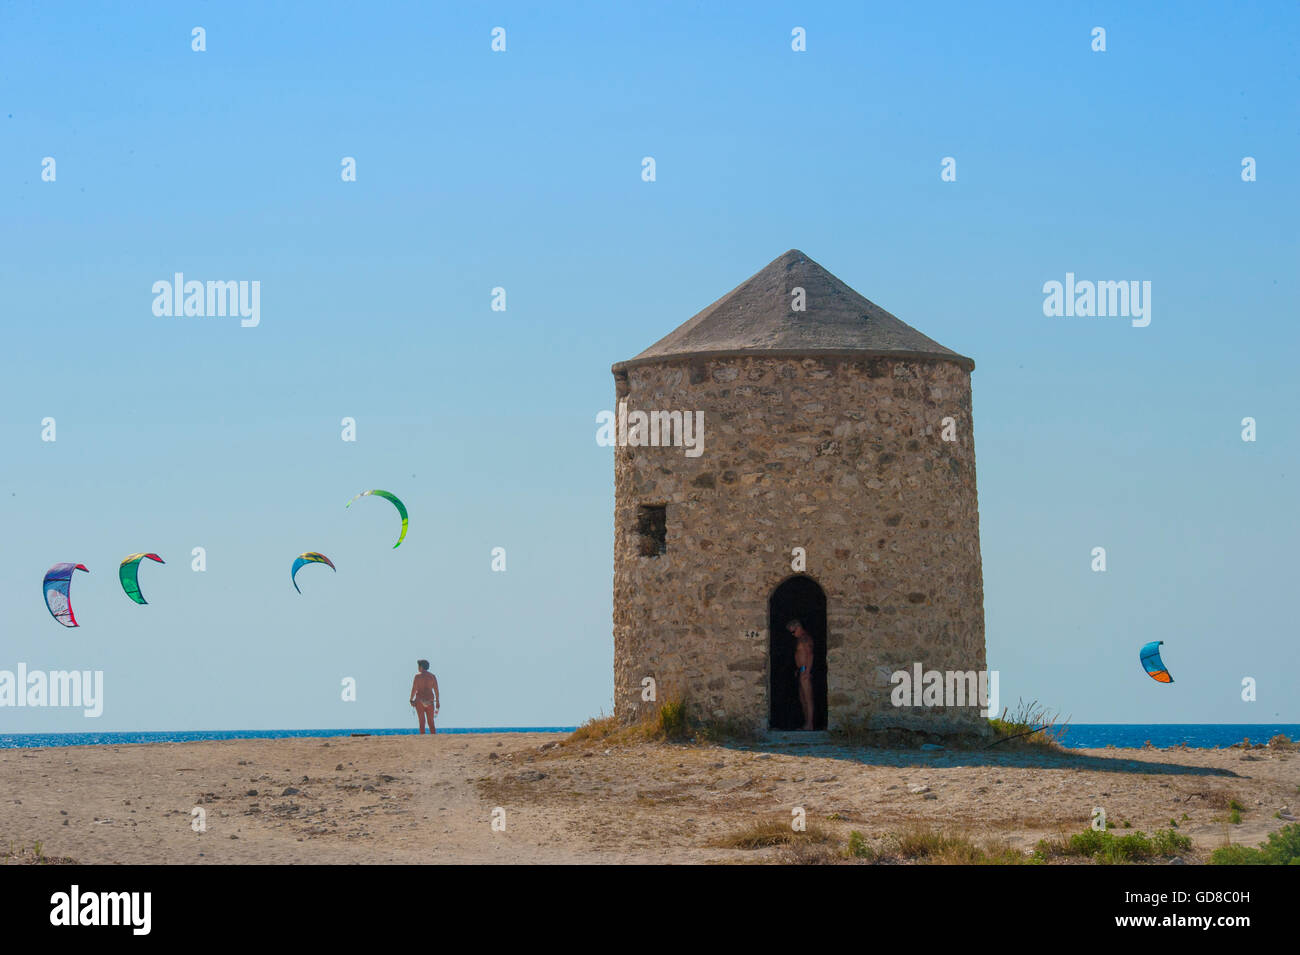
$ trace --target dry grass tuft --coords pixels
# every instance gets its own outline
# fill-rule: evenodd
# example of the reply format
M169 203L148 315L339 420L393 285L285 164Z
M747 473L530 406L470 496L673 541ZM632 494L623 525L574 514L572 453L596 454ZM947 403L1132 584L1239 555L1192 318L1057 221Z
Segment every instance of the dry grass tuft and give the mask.
M842 864L846 861L844 853L833 845L827 842L815 843L802 840L784 845L778 849L775 859L779 864L794 865L819 865Z
M899 832L886 836L879 848L871 845L856 831L851 834L845 856L877 863L903 863L953 865L980 865L1031 864L1039 860L1018 850L1008 842L1002 840L978 844L962 833L934 829L923 824L915 824Z
M788 821L775 820L764 822L755 822L734 833L719 838L709 844L714 847L752 850L775 846L803 844L826 844L832 842L831 834L815 824L809 825L805 832L793 831Z
M1001 718L988 721L996 737L991 746L1011 746L1017 748L1032 748L1057 752L1065 750L1060 741L1068 731L1069 716L1061 722L1059 711L1050 711L1035 700L1027 703L1019 699L1016 711L1009 715L1009 710L1004 708Z
M732 718L699 721L690 717L686 702L679 698L669 699L634 723L624 724L614 716L591 718L568 737L569 742L601 742L613 745L629 744L646 741L689 743L753 743L759 738L752 724Z
M11 843L7 849L0 848L0 864L9 865L60 865L77 864L76 860L69 857L52 857L44 854L41 842L36 841L30 849L25 845L16 847Z
M568 742L598 741L608 739L622 728L614 715L608 716L592 717L581 725L567 738Z

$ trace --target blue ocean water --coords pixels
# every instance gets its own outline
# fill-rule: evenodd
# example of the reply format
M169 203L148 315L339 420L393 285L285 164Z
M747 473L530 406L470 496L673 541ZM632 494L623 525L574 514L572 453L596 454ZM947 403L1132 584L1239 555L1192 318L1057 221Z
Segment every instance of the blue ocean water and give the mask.
M356 734L375 736L402 735L418 735L417 730L409 728L382 728L346 729L263 730L203 731L175 731L26 734L0 734L0 748L133 744L141 743L249 739L347 737ZM481 728L438 728L438 734L544 732L549 733L572 732L576 727L485 727Z
M1101 748L1109 745L1124 748L1139 748L1149 741L1155 748L1184 744L1193 748L1227 747L1248 738L1253 743L1263 743L1279 733L1300 741L1300 724L1071 724L1060 743L1071 748ZM332 729L74 733L48 734L0 734L0 748L63 746L216 740L310 737L345 737L353 734L384 735L416 735L412 728L380 728L376 729ZM528 732L571 733L575 727L474 727L439 729L439 733L523 733Z
M1277 734L1283 734L1293 741L1300 740L1300 724L1070 724L1065 735L1059 740L1063 746L1074 748L1100 748L1110 745L1122 748L1140 748L1148 741L1156 748L1184 744L1192 748L1216 748L1230 746L1248 738L1252 744L1265 743Z

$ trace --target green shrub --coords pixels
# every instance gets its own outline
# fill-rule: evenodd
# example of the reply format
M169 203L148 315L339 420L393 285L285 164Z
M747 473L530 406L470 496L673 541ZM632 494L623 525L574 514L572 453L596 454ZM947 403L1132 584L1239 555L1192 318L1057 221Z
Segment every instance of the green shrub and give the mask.
M1230 845L1213 850L1208 863L1214 865L1257 865L1266 864L1259 849L1255 849L1238 845Z
M1297 864L1300 860L1300 823L1293 823L1269 834L1267 843L1263 847L1263 851L1269 858L1271 864Z
M867 842L864 836L858 831L854 830L850 832L848 845L846 853L849 857L872 859L876 858L876 852Z
M690 727L685 704L682 700L667 700L659 708L654 726L653 735L666 740L685 740L690 734Z
M1266 842L1260 848L1252 848L1236 845L1227 846L1214 850L1209 859L1211 865L1300 865L1300 823L1294 823L1270 833Z
M1105 847L1114 837L1105 831L1089 829L1071 836L1067 844L1065 855L1092 856L1102 851Z
M1154 848L1156 854L1162 856L1172 856L1191 850L1191 838L1175 832L1171 829L1157 831L1152 840Z
M1124 863L1149 858L1156 854L1151 840L1143 832L1135 832L1114 839L1112 843L1098 856L1098 861L1113 864Z
M1070 836L1067 842L1040 840L1034 854L1040 861L1055 855L1090 858L1102 864L1120 864L1162 856L1169 856L1188 851L1191 847L1191 839L1170 829L1158 830L1152 838L1140 831L1117 836L1108 831L1088 829Z

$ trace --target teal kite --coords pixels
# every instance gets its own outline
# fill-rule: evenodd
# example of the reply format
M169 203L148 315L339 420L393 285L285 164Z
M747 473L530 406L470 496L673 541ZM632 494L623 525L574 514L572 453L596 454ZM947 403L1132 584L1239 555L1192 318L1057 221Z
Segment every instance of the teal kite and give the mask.
M1162 661L1159 652L1159 648L1164 641L1151 641L1144 645L1140 653L1140 659L1146 672L1153 680L1163 683L1170 683L1175 682Z
M322 563L328 565L336 572L336 568L330 559L324 555L317 552L305 552L297 557L294 561L291 570L291 581L297 591L302 594L296 583L296 575L300 568L311 563Z
M138 582L139 563L146 558L162 564L166 563L155 553L136 553L128 556L122 560L119 569L119 577L123 590L129 598L138 604L144 605L147 603L142 594Z
M391 502L399 512L401 519L401 531L397 541L394 545L394 549L398 547L406 536L408 528L408 512L401 500L388 491L375 489L361 492L353 497L345 506L350 507L353 502L362 497L371 495L381 497Z

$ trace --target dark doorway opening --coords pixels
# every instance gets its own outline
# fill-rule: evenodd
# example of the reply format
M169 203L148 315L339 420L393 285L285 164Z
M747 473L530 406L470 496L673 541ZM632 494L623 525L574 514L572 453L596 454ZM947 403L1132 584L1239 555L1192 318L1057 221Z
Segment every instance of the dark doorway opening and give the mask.
M775 589L769 600L770 728L777 730L797 730L803 726L804 718L798 691L798 677L795 664L795 640L785 627L792 620L798 619L813 639L813 726L820 731L827 727L826 598L821 586L807 576L796 576L788 579Z

